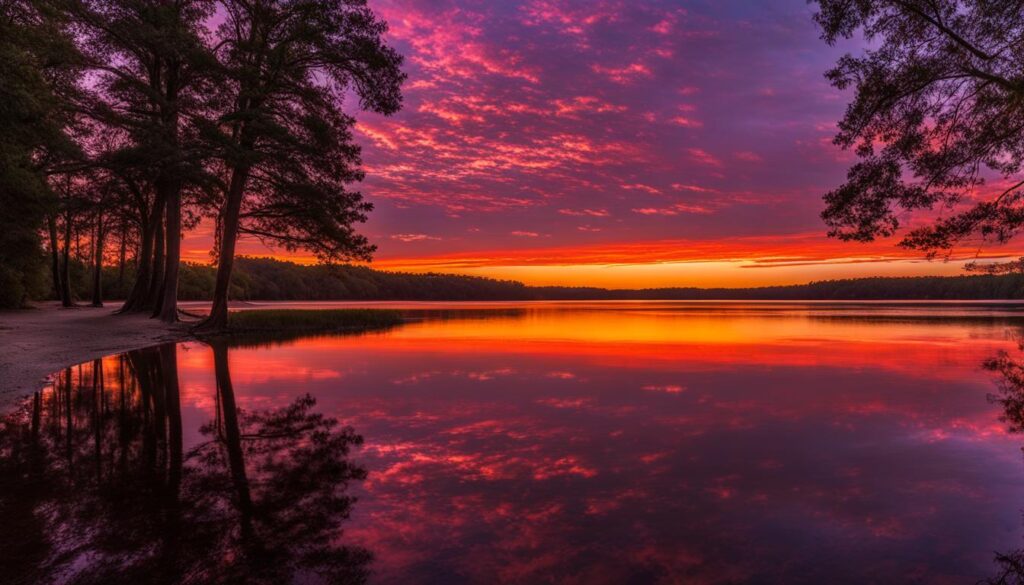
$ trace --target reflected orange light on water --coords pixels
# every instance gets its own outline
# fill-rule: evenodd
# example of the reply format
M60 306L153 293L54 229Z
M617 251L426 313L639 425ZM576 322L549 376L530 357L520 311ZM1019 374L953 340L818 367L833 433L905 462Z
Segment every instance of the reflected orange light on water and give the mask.
M980 364L1001 350L1015 351L1014 332L1024 324L1019 306L795 303L481 303L461 305L401 304L412 321L392 330L362 335L316 336L272 344L233 346L226 356L238 406L248 412L283 408L307 392L317 398L317 411L355 429L366 441L350 456L369 471L366 480L350 487L359 497L341 540L373 551L373 581L385 583L468 580L620 582L656 576L670 582L786 581L795 574L815 582L922 581L974 582L990 572L993 552L1018 546L1024 475L1019 455L1023 439L1008 432L1000 407L989 400L993 380ZM177 350L186 451L203 442L197 430L215 420L217 387L212 349L190 341ZM104 378L118 380L126 362L104 359ZM72 373L85 381L86 399L92 370L88 364Z
M961 367L978 364L997 347L1012 347L1012 340L976 343L977 338L991 332L990 323L969 321L939 330L910 307L875 308L872 320L829 308L810 312L784 304L768 305L756 311L745 310L741 304L717 304L585 303L527 305L519 315L502 315L509 307L496 302L494 315L483 318L432 319L424 322L414 322L386 334L352 338L327 336L303 339L281 353L294 353L295 364L289 367L279 354L271 367L262 354L253 354L254 363L246 364L246 352L237 352L234 358L242 372L274 372L259 374L306 379L312 375L328 376L333 374L311 372L307 363L309 354L329 356L372 351L382 354L487 354L558 359L561 355L588 359L591 363L630 368L702 368L747 365L867 367L897 370L927 378L959 375ZM432 311L444 310L444 305L434 305Z
M238 348L231 352L232 373L246 408L279 403L298 392L315 391L324 409L364 432L370 476L348 534L378 554L377 573L383 583L450 571L480 579L499 573L525 582L589 566L624 579L644 566L695 582L754 578L776 559L807 569L824 558L860 560L828 566L855 576L878 569L878 558L858 552L878 545L911 559L920 550L959 546L958 566L985 567L1000 537L979 527L1019 508L1013 485L1024 485L1018 458L1018 439L1010 435L985 397L992 386L979 364L999 350L1013 350L1017 308L958 305L922 307L911 304L691 303L475 303L469 311L441 303L384 303L405 310L415 321L382 334L310 337L268 348ZM745 549L756 526L789 534L779 546L765 545L754 564L717 551ZM595 530L618 543L611 550L590 540ZM953 512L965 497L974 510L963 517ZM984 552L960 540L966 532L983 545ZM191 381L210 375L201 367L183 377ZM984 472L965 461L990 461ZM841 551L819 541L826 532ZM974 569L941 574L974 575Z

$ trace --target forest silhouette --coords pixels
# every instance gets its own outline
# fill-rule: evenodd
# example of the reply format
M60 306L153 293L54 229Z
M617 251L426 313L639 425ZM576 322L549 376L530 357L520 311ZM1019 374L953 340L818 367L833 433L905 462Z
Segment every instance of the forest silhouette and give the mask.
M78 301L70 279L72 257L90 266L92 305L102 305L102 270L113 243L122 266L129 255L134 269L121 313L148 313L167 322L177 321L182 235L207 217L216 231L216 274L212 309L200 327L211 332L225 327L236 239L247 234L286 250L304 249L326 262L369 259L375 247L354 229L373 207L352 186L363 178L361 151L353 137L354 118L343 110L345 96L355 96L359 110L389 115L401 108L402 57L382 39L388 26L361 0L234 1L188 0L154 3L113 0L17 0L0 6L0 145L0 307L17 307L49 290L68 308ZM41 282L45 256L49 256L49 286Z
M744 288L716 288L674 287L639 289L613 289L567 286L529 286L517 281L454 274L432 273L419 274L377 270L364 266L301 265L290 261L242 256L236 259L229 298L240 301L360 301L383 300L480 301L517 300L967 300L1024 299L1024 273L1014 271L1003 274L977 274L947 277L881 277L822 281L805 284ZM216 268L204 264L183 263L181 268L179 299L191 301L208 301L214 297ZM116 266L109 266L102 272L103 288L110 299L124 299L131 282L132 266L126 267L127 276ZM72 261L70 284L76 295L88 295L92 275L86 266Z

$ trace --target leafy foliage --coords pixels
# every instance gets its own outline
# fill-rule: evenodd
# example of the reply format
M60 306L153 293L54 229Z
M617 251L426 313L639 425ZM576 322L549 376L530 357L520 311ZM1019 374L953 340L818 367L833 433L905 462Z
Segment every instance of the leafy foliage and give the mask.
M239 230L290 250L307 249L327 261L368 259L374 247L352 227L364 221L372 207L346 185L362 180L360 151L351 134L355 120L340 109L347 92L355 92L362 108L385 114L395 113L401 105L401 57L381 40L387 26L360 0L325 3L320 0L263 0L224 3L227 17L219 31L225 45L221 58L225 82L235 98L222 115L214 139L234 179L246 185L241 211Z
M76 265L87 264L93 272L92 303L101 306L103 289L127 299L121 312L149 311L167 322L177 320L177 290L193 286L179 270L181 232L194 228L203 217L215 220L219 261L225 273L216 285L217 296L226 303L235 241L240 231L287 250L308 250L326 262L369 259L374 248L355 228L372 208L351 185L363 179L359 148L353 137L354 119L344 111L344 104L357 98L361 108L387 115L401 107L402 57L382 40L387 27L362 0L173 0L155 3L144 0L8 0L0 3L0 189L0 306L15 306L43 295L41 233L45 233L51 259L50 282L65 307L84 297ZM113 290L105 286L110 242L118 242L118 279ZM131 292L123 294L127 276Z
M826 76L839 89L855 88L855 96L839 125L835 143L855 150L861 160L850 168L846 183L825 196L827 207L823 215L833 237L864 242L893 235L906 222L903 213L926 210L945 213L926 225L910 230L901 244L935 254L975 236L988 243L1003 243L1016 235L1024 224L1024 183L1020 176L1024 162L1024 19L1024 3L981 0L814 0L820 7L815 17L829 43L861 33L871 46L861 56L845 55ZM986 183L998 185L992 198L982 197Z
M327 262L369 259L375 248L353 226L365 221L372 206L348 186L362 179L360 151L350 132L355 120L341 110L346 95L358 95L361 108L388 115L401 107L402 57L382 40L387 27L362 0L224 0L226 19L218 31L225 45L220 59L233 101L213 133L229 178L218 212L218 273L211 312L199 327L210 332L225 327L237 234L245 232L289 250L306 249Z
M50 160L63 158L76 149L64 132L72 120L60 96L70 93L76 78L77 53L61 21L26 0L0 1L0 130L0 240L0 307L18 307L29 297L40 294L42 259L39 234L45 214L52 209L54 198L46 181L46 165Z

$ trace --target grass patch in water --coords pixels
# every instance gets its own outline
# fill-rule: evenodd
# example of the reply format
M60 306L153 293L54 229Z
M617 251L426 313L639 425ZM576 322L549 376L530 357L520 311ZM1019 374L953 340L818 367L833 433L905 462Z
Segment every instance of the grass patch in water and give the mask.
M401 324L404 320L400 312L391 310L371 309L263 309L230 312L228 318L228 332L313 331L339 331L387 328Z

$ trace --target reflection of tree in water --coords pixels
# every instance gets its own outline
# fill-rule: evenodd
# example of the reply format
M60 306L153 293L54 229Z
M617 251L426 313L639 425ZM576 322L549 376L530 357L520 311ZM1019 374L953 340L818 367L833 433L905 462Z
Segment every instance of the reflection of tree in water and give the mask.
M1001 421L1005 423L1009 433L1024 433L1024 363L1020 355L1013 355L1005 351L1000 351L996 356L987 360L984 364L985 369L995 373L997 392L990 395L990 400L1002 407ZM996 575L983 582L994 585L1024 585L1024 550L1017 550L1007 553L997 553L995 561L999 568ZM1019 341L1018 348L1024 356L1024 337Z
M315 401L307 395L280 409L246 412L237 407L224 343L214 343L217 416L201 428L203 443L184 453L175 346L132 352L120 359L95 362L62 372L49 390L38 393L22 410L0 420L0 561L5 579L18 583L281 583L296 582L356 583L365 581L371 555L365 549L341 546L341 523L349 516L354 500L346 494L348 482L365 478L365 470L347 461L350 448L362 440L353 430L313 411Z

